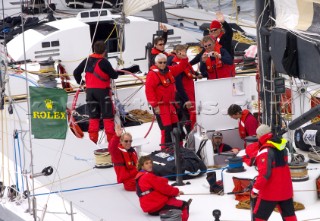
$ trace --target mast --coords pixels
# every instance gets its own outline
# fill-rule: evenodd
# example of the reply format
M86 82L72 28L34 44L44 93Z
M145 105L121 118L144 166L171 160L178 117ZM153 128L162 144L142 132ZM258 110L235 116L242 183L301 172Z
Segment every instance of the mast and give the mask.
M257 33L258 55L259 60L258 65L260 73L260 82L261 86L259 92L263 110L262 113L262 123L266 124L271 126L273 132L277 133L281 127L280 112L280 95L276 95L274 92L274 79L279 77L279 73L275 71L273 63L271 59L270 48L270 40L271 28L275 23L268 17L274 17L274 4L273 0L265 0L267 1L255 0L256 15Z

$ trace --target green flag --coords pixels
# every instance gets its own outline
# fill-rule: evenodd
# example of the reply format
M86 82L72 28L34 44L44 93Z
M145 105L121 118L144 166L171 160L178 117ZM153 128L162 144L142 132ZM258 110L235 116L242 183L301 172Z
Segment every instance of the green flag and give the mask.
M30 86L29 89L30 95L31 117L31 127L34 138L43 139L65 139L67 130L67 114L66 110L67 100L68 95L63 89L59 89L38 87L34 87Z

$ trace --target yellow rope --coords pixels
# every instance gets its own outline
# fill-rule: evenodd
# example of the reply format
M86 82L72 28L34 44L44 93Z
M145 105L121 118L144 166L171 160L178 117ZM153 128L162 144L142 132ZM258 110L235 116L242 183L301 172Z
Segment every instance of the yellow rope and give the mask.
M120 58L117 65L119 66L123 66L125 64L121 61L123 61L122 56L123 52L122 54L122 47L121 40L122 36L121 35L119 39L119 37L117 27L116 28L117 37L118 41L117 39L119 50L120 56L119 56Z
M52 68L40 69L39 72L42 73L55 72L56 72L55 68L53 66Z
M94 168L90 168L90 169L85 170L75 174L68 176L58 180L52 182L41 186L33 189L35 190L51 185L55 183L60 182L63 180L66 180L67 179L78 175L89 171L93 169Z
M98 166L105 166L110 165L112 164L111 157L110 153L108 152L95 152L95 158L97 167Z
M112 30L109 35L104 42L105 43L108 41L114 31L115 29L116 31L116 24L115 24L113 29Z
M250 44L251 44L251 45L256 43L252 40L248 38L239 32L238 31L234 33L233 34L233 40L240 42L238 43L243 43Z

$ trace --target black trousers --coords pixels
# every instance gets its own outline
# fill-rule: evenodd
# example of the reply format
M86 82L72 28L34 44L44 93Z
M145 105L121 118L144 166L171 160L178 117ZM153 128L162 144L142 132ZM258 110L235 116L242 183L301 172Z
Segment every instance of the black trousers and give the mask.
M288 220L285 218L290 217L295 217L294 207L293 204L293 200L292 198L284 201L268 201L261 199L258 198L254 210L254 214L255 220L268 220L268 219L276 206L278 206L280 212L283 219L284 220Z
M93 88L87 88L86 91L86 101L88 106L89 116L90 119L100 119L102 116L102 119L113 119L114 117L114 112L113 105L111 97L112 96L111 91L109 88L105 89Z

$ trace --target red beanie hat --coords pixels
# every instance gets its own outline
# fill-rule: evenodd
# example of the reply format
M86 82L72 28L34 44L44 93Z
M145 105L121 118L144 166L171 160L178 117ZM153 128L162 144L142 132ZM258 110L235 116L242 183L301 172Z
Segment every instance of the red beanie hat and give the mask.
M210 29L215 29L213 28L220 29L221 27L221 23L219 21L215 20L213 20L210 25Z

